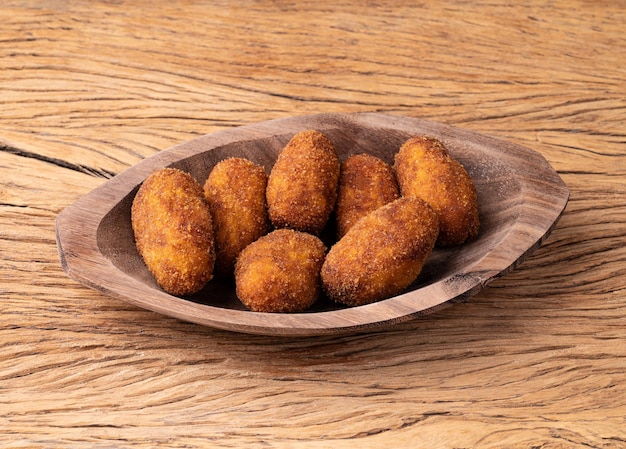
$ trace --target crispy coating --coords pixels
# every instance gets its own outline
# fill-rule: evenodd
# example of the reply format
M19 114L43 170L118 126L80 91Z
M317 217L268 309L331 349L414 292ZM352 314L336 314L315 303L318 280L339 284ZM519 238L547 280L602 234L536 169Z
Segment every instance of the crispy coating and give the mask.
M398 294L407 287L417 278L433 248L439 232L438 217L432 208L419 198L405 197L396 200L372 212L357 222L329 251L321 270L321 277L324 290L331 299L350 306L365 305Z
M137 249L158 284L167 292L174 295L185 295L197 292L211 279L215 260L213 232L209 208L203 197L201 187L191 175L177 169L165 168L153 173L143 182L134 199L131 209L131 218Z
M326 248L319 238L310 234L287 229L278 229L262 237L245 248L240 254L236 262L235 273L236 293L243 304L252 311L263 312L298 312L309 308L321 294L320 271L326 252Z
M270 225L267 210L265 194L267 182L267 176L263 167L243 158L228 158L217 163L210 173L204 185L204 194L209 204L212 217L217 257L215 267L216 276L224 277L232 275L236 259L242 249L269 231Z
M270 220L276 228L289 228L318 235L326 224L335 205L340 166L336 151L331 141L323 133L312 130L297 133L281 151L269 176L266 195Z
M416 196L422 198L432 206L439 215L440 223L440 231L437 246L447 247L461 244L477 236L479 231L479 218L477 194L472 179L462 165L450 155L448 151L440 141L432 137L421 135L412 138L405 142L395 157L394 167L402 196Z
M343 161L341 167L336 207L337 231L337 237L340 238L362 217L384 205L399 198L399 190L394 171L390 165L377 157L367 154L355 154Z

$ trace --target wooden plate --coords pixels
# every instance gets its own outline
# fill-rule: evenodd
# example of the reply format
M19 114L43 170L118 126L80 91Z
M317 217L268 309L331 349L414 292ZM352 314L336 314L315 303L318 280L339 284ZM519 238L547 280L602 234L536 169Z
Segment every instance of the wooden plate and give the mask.
M389 325L428 313L477 293L492 280L511 270L539 246L556 224L568 201L569 191L558 175L540 154L521 146L447 125L412 118L372 113L356 114L321 114L275 120L210 134L170 148L140 162L78 200L57 216L57 241L62 265L68 276L88 286L138 306L184 320L218 328L249 333L275 335L313 335L361 331ZM198 294L185 298L170 296L157 286L136 251L130 221L130 207L139 185L151 172L164 167L175 167L190 172L202 185L216 162L230 156L245 157L264 166L268 174L278 153L296 132L317 128L333 141L342 160L352 153L368 152L390 163L403 142L413 135L424 133L441 139L453 155L464 164L476 186L480 207L481 229L479 237L475 241L453 249L435 249L419 277L403 294L373 304L351 308L340 307L324 297L310 312L293 314L272 314L251 312L244 309L234 293L234 285L213 280Z

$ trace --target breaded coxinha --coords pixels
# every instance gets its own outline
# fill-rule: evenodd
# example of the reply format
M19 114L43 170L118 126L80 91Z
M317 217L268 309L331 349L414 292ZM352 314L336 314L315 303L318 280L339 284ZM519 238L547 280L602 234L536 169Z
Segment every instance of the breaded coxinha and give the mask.
M311 234L288 229L278 229L260 238L245 248L240 254L236 262L235 275L236 293L240 300L248 309L258 312L299 312L310 308L320 296L321 292L320 270L326 253L326 247L319 238Z
M298 132L281 151L270 173L266 193L269 217L275 228L287 228L319 235L325 226L335 206L340 165L335 148L327 136L315 130Z
M402 196L414 196L425 200L438 213L440 224L440 231L437 245L443 247L459 245L476 237L479 231L479 213L476 189L470 176L461 163L452 157L442 142L432 137L420 135L406 141L395 156L394 167Z
M147 267L159 285L167 292L174 295L187 295L199 291L212 277L215 260L215 253L212 223L209 208L203 196L202 189L196 180L189 174L174 168L165 168L153 173L145 179L134 198L131 209L131 220L137 248Z
M404 197L382 206L359 220L350 229L329 251L321 270L322 285L327 295L334 301L351 306L358 306L378 301L400 293L416 280L433 248L439 232L439 224L437 214L427 203L417 197Z
M391 166L381 159L369 154L362 153L352 155L342 162L339 181L338 194L335 211L337 228L337 238L339 239L362 217L384 205L399 198L399 190L394 171Z
M217 257L215 268L215 275L219 277L227 277L232 276L236 259L240 252L248 245L269 232L270 228L265 196L267 183L267 176L263 167L254 163L248 159L232 157L221 161L212 169L204 185L204 194L210 207L212 217Z

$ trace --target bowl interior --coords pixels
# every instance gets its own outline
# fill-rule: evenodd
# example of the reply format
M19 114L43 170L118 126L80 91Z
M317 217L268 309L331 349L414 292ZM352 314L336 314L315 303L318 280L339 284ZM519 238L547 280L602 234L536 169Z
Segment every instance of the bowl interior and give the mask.
M481 226L479 237L473 241L455 248L435 248L418 279L405 291L412 291L449 278L478 262L506 236L519 217L522 197L520 184L508 165L502 164L493 153L484 151L479 145L450 137L438 137L442 139L453 156L463 164L472 178L477 189ZM130 276L149 290L161 290L148 271L136 249L131 225L130 214L131 204L139 187L135 187L104 216L97 229L97 244L100 251L119 270ZM233 142L218 146L209 145L190 156L168 165L189 172L202 186L216 162L229 157L243 157L263 166L269 175L278 154L292 136L294 132ZM369 153L393 165L394 156L404 142L414 134L386 127L370 128L352 126L348 127L331 127L322 131L334 142L340 161L355 153ZM236 296L233 281L212 280L198 293L184 299L225 309L246 310ZM306 313L314 313L340 309L344 307L323 297ZM332 218L321 237L329 248L334 241L334 224ZM202 148L203 137L192 141L195 147Z

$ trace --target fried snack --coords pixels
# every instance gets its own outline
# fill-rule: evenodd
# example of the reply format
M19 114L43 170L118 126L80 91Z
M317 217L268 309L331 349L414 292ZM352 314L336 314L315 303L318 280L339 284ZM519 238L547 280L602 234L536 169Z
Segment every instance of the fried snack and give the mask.
M212 217L217 257L215 267L216 276L223 277L232 276L236 259L242 249L269 231L270 225L267 210L265 194L267 182L267 176L263 167L243 158L229 158L218 162L211 171L204 185L204 194L209 204Z
M381 159L368 154L357 154L349 157L341 163L338 193L336 205L337 237L340 238L362 217L384 205L399 198L399 188L392 167Z
M294 136L280 153L269 175L266 195L270 220L276 228L288 228L319 235L327 222L335 204L340 167L336 151L331 141L322 133L313 130L300 132Z
M443 144L437 139L428 136L421 135L412 138L405 142L395 157L394 167L402 196L417 196L428 202L439 215L440 225L440 230L437 246L447 247L461 244L477 236L479 229L479 217L477 196L473 181L463 166L451 156Z
M296 312L306 310L317 300L321 293L320 278L320 271L326 252L326 248L319 238L310 234L287 229L278 229L262 237L245 248L240 254L236 263L235 272L236 294L244 305L252 311L263 312Z
M372 212L357 222L329 251L321 270L322 285L328 296L335 301L351 306L365 305L398 294L412 283L417 278L433 248L439 232L439 226L437 214L428 204L419 198L405 197L396 200Z
M137 249L158 284L167 292L174 295L185 295L197 292L211 279L215 260L214 242L212 224L209 208L203 197L201 187L191 175L177 169L165 168L153 173L143 182L133 201L131 209L131 218Z

